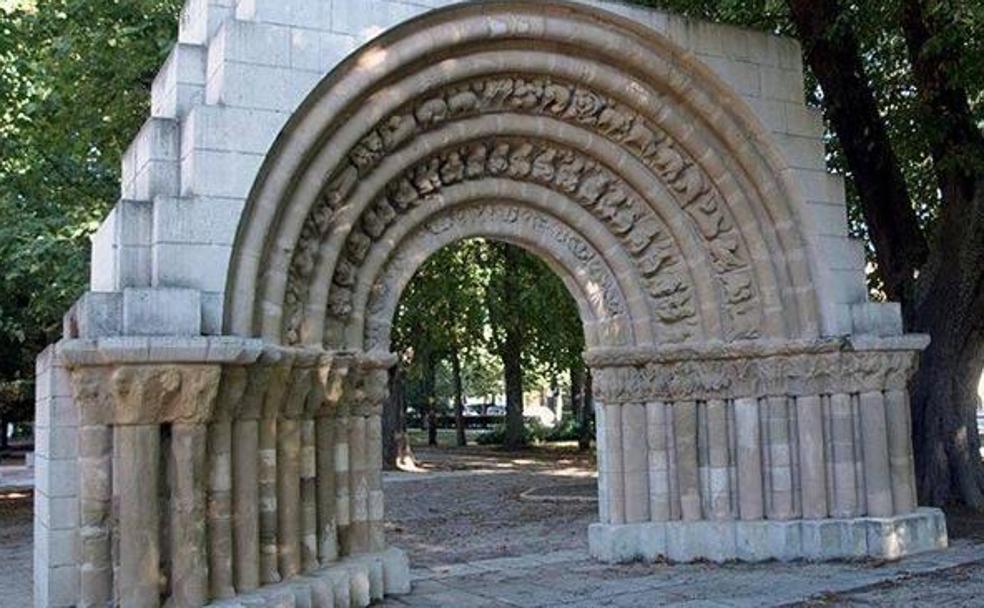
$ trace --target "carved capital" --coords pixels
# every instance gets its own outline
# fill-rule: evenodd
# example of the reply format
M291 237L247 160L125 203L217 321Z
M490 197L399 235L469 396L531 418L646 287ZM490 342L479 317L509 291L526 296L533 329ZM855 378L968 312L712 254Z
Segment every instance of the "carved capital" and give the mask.
M834 350L814 347L801 350L797 348L754 348L745 353L732 349L718 353L676 353L675 357L653 355L650 361L640 360L641 354L637 352L622 362L609 356L593 365L594 385L597 397L602 403L613 404L647 401L665 401L669 402L783 395L795 396L892 390L903 390L915 368L919 350Z
M80 406L83 424L134 425L174 423L204 423L212 418L221 376L221 366L217 364L120 364L114 365L79 367L71 370L74 395Z

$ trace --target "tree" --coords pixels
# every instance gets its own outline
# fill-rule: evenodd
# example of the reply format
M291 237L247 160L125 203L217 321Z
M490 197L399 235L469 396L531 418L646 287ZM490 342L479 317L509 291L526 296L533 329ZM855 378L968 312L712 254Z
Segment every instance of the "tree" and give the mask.
M984 4L946 0L878 0L859 4L834 0L802 0L739 2L731 0L648 2L697 16L796 34L802 42L809 80L819 86L813 91L824 112L830 133L831 165L849 177L849 200L856 233L868 239L870 259L875 269L870 279L874 294L902 302L905 330L929 334L932 339L911 387L913 434L920 500L939 506L955 500L977 508L984 508L984 474L975 419L978 402L976 385L984 364L984 138L980 129L984 121L984 34Z
M181 0L0 0L0 274L0 395L31 394L36 354L60 333L62 314L85 289L88 274L88 239L119 194L120 156L148 113L151 80L173 44ZM19 419L30 415L29 400L0 404L0 408Z

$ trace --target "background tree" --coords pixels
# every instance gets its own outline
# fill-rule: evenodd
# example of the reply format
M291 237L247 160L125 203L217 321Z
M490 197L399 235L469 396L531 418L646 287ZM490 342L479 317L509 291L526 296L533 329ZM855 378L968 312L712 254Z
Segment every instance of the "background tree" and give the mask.
M120 156L148 114L152 80L176 37L179 0L0 0L0 402L0 409L9 420L30 418L35 356L60 333L62 314L85 289L88 278L88 239L119 195Z
M984 508L984 474L975 417L979 401L976 390L984 361L984 109L984 3L953 0L872 0L861 2L834 0L649 0L641 2L708 19L758 27L797 36L802 43L811 93L824 112L829 132L831 164L848 178L851 217L855 233L868 239L873 294L902 302L905 330L929 334L932 339L911 387L914 450L920 499L938 506L955 500L977 508Z

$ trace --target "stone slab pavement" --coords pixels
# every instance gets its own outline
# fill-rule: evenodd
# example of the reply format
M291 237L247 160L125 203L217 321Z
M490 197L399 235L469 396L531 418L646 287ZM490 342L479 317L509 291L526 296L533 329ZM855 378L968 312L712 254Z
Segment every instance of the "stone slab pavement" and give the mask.
M984 606L984 545L958 540L949 550L912 557L899 562L783 563L709 565L632 564L614 567L595 563L581 550L494 559L412 570L413 592L406 596L388 599L381 605L391 607L485 608L490 607L551 608L583 608L596 607L635 608L657 606L724 608L747 608L793 606L916 606L939 603L932 598L947 597L946 606ZM971 568L976 574L958 591L948 587L944 581L934 582L959 568ZM915 586L923 587L922 601L913 601L916 595L905 590ZM887 603L878 602L883 595Z
M34 468L21 465L4 465L0 467L0 491L12 491L21 489L28 490L33 489L34 485Z

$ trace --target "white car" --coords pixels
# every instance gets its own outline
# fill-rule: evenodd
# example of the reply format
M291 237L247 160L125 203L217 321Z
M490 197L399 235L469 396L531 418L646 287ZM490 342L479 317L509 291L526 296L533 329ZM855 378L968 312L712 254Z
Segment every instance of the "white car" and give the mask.
M494 405L487 408L486 415L493 416L506 416L506 410L505 406Z

